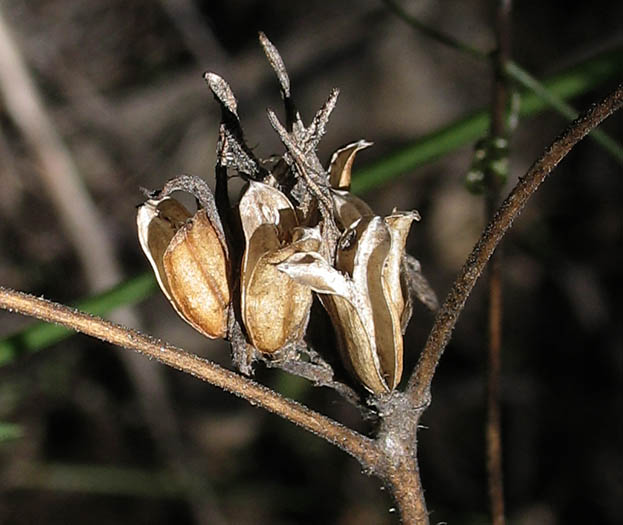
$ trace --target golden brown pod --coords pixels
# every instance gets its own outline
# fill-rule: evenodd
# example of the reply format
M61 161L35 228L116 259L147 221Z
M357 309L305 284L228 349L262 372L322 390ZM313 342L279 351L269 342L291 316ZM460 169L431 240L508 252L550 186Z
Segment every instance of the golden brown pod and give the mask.
M317 253L294 254L277 267L298 282L306 284L321 295L321 299L331 318L346 365L366 388L377 395L393 390L399 383L402 373L403 342L402 337L399 306L393 301L400 291L392 290L393 274L400 271L398 255L404 250L404 246L392 246L393 239L390 227L380 216L368 216L360 219L342 234L334 268Z
M184 206L174 199L166 197L162 199L151 199L139 207L137 219L139 241L156 275L160 287L180 316L202 334L210 338L220 338L226 336L230 296L229 272L230 268L227 249L205 209L201 208L192 216Z
M266 184L251 181L239 203L240 216L245 239L245 248L241 271L241 308L243 322L251 343L262 353L273 353L290 343L301 339L306 331L312 299L311 291L307 285L297 283L275 266L295 253L318 249L321 240L316 230L296 227L297 222L294 209L288 199L276 189Z
M387 297L400 319L401 328L403 333L411 316L411 307L408 303L408 295L404 278L402 262L406 252L406 240L413 221L419 221L420 217L418 211L402 212L395 211L383 219L389 230L391 238L391 248L385 263L383 271L383 279Z

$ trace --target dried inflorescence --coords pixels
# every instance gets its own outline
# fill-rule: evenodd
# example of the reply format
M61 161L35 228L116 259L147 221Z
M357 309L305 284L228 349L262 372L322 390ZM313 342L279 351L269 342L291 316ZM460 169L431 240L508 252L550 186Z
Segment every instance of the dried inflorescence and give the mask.
M256 358L285 363L288 370L304 370L304 365L315 366L326 376L328 365L303 343L309 319L313 293L317 294L333 325L344 364L364 388L377 396L394 390L401 379L403 362L403 333L411 314L412 282L420 283L414 293L429 305L436 306L434 295L419 272L419 263L405 254L405 242L413 220L420 220L416 211L397 212L385 217L377 216L365 202L349 192L352 166L356 153L372 144L361 140L338 150L325 170L315 153L337 98L337 89L306 128L291 99L289 81L283 62L273 44L261 33L260 40L270 62L277 74L286 109L285 127L269 109L269 119L287 150L270 163L258 160L246 144L238 118L236 100L226 81L211 72L204 76L222 109L216 168L216 201L204 180L186 175L170 180L161 191L148 193L148 200L139 208L137 221L140 242L156 274L160 287L181 317L208 338L228 338L234 347L235 363L248 372L247 362ZM236 206L230 207L226 179L236 175L247 181ZM189 192L197 198L198 210L193 214L170 195L178 190ZM336 384L315 372L306 375L322 384ZM307 357L300 361L301 349L307 348Z

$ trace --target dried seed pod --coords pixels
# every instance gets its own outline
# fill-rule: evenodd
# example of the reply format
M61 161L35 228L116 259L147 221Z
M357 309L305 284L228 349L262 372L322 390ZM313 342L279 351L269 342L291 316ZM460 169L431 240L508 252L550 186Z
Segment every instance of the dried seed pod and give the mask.
M404 252L405 225L413 220L413 215L406 214L390 221L391 226L379 216L361 217L342 234L338 247L335 268L317 253L301 253L292 255L277 267L298 282L306 284L321 295L322 302L331 317L346 364L366 388L377 395L393 390L399 382L402 374L403 343L401 328L402 298L399 279L396 284L395 276L400 274L401 257Z
M419 221L420 217L418 211L400 212L393 211L393 214L384 218L385 223L390 231L391 239L391 248L383 270L383 278L388 297L400 318L401 329L403 333L411 316L411 307L409 303L407 287L403 270L403 260L405 256L406 240L413 221Z
M367 217L374 216L374 213L367 203L361 199L347 191L339 190L331 190L331 195L333 203L334 214L337 223L341 230L344 231L362 217Z
M205 209L201 208L192 216L180 202L168 197L160 199L151 199L139 207L137 219L139 241L156 275L160 287L180 316L198 331L209 338L226 337L230 294L229 276L230 268L226 247L216 228L222 229L220 225L216 226L208 216Z
M321 239L317 230L296 227L296 214L290 202L281 192L265 184L251 181L240 201L239 207L242 226L245 238L245 250L242 263L241 286L241 303L242 319L251 343L262 353L274 353L289 343L301 339L306 331L312 299L311 291L308 286L296 282L277 269L276 265L296 253L319 249Z

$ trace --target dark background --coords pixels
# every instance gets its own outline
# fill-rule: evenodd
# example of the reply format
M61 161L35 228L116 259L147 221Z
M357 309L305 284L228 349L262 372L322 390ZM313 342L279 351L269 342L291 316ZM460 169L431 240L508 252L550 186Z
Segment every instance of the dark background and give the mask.
M249 142L261 157L281 151L264 113L267 106L281 109L277 84L257 42L257 30L264 30L283 55L303 118L308 121L335 86L342 92L318 155L326 163L336 147L363 137L376 144L358 157L360 167L488 103L491 79L488 65L419 35L375 1L302 2L237 0L228 2L88 0L6 0L1 8L39 89L55 127L67 145L96 208L124 279L149 269L135 235L135 206L141 202L140 187L156 188L182 171L212 179L219 111L200 75L209 69L227 78L239 100L239 111ZM22 424L23 438L0 443L0 523L180 524L203 523L262 524L311 523L367 524L398 523L389 496L350 457L294 426L196 380L79 335L0 368L0 420ZM503 432L508 517L513 524L620 523L623 517L621 416L623 409L620 319L622 168L600 146L586 139L563 161L514 225L504 242ZM432 522L487 523L484 465L484 286L480 282L468 302L433 383L433 404L424 416L419 446L421 472ZM60 219L59 205L43 188L35 156L0 100L0 284L68 303L94 292ZM442 298L483 227L482 200L465 191L462 180L471 160L472 147L465 147L365 195L379 213L417 208L424 219L412 229L409 246ZM612 1L582 2L517 2L513 14L513 58L540 79L622 42L623 3ZM493 48L492 1L423 1L403 3L428 24L486 50ZM203 339L177 317L160 292L118 318L190 351L228 365L227 346ZM511 141L511 180L521 176L566 123L562 116L547 110L539 116L522 120ZM366 430L356 413L331 392L261 367L257 379L355 428ZM433 320L430 314L418 306L405 339L407 371L411 369ZM30 320L0 311L0 334L12 334ZM612 82L571 101L583 109L615 87ZM623 121L618 114L602 127L620 143ZM194 491L180 491L180 479L189 479Z

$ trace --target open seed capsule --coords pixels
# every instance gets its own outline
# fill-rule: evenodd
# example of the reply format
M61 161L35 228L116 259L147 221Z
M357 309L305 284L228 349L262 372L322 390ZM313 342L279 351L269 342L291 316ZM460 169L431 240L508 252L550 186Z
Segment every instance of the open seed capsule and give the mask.
M409 225L415 217L414 213L394 214L390 220L375 216L362 217L344 231L340 239L334 268L319 253L304 253L294 254L277 267L298 282L306 284L318 293L332 321L346 366L350 369L355 377L371 392L379 394L393 390L398 384L402 375L403 347L401 320L404 304L399 276L404 244Z
M242 263L241 288L241 306L243 322L251 343L262 353L273 353L290 343L301 339L305 333L313 296L309 287L294 281L287 275L277 269L276 265L295 253L318 249L321 240L316 230L297 227L296 214L289 200L278 190L266 184L252 181L241 198L239 206L241 222L245 238L245 250Z
M161 199L151 199L139 207L137 218L138 232L140 243L156 275L160 287L180 316L202 334L210 338L220 338L226 336L230 296L229 275L230 271L227 250L205 210L201 208L192 216L180 202L168 197Z

